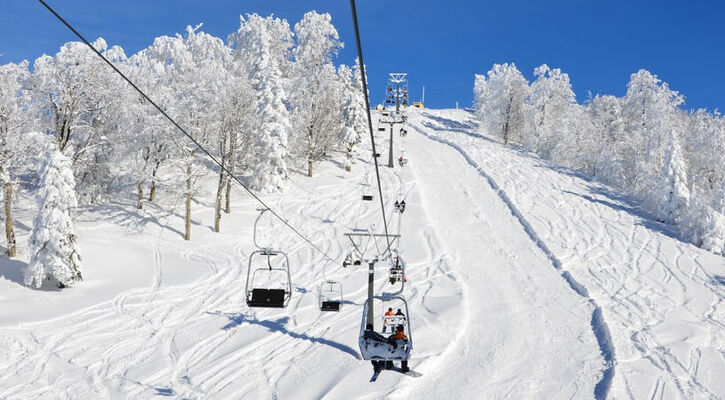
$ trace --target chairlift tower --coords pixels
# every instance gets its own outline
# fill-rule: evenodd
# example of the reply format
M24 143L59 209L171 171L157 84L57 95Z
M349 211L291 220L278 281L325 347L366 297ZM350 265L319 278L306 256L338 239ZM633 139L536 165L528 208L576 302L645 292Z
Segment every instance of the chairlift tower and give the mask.
M391 247L400 236L396 234L382 234L354 232L344 234L351 242L355 251L356 260L352 260L354 265L359 265L363 263L368 263L368 281L367 318L367 323L374 324L374 272L375 264L391 252ZM365 255L367 248L356 242L356 238L364 238L366 237L375 241L379 238L386 238L387 246L382 252L379 251L374 257L366 258Z
M385 94L384 107L387 112L383 112L384 119L381 119L380 122L390 124L389 159L388 167L394 168L393 142L393 133L395 125L404 123L406 119L403 111L401 113L401 106L407 107L409 103L409 93L408 88L407 73L389 73L388 83Z

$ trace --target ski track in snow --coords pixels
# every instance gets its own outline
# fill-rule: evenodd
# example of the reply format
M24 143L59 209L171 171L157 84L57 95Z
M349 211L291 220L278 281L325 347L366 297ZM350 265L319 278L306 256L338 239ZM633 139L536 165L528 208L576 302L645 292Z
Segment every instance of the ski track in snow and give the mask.
M83 238L108 234L114 247L148 248L149 256L143 260L148 285L119 290L105 301L44 320L0 327L0 399L87 399L168 397L182 399L324 399L436 398L491 399L552 398L714 399L725 397L725 385L719 378L725 369L725 284L722 259L672 238L665 228L641 216L636 209L603 187L476 133L470 114L460 111L411 111L409 137L400 140L410 161L403 170L380 167L391 232L402 233L401 251L408 264L405 294L410 306L415 348L409 365L423 376L414 378L385 370L374 384L368 383L373 368L359 357L357 340L362 306L366 296L366 269L329 264L277 222L270 237L290 256L293 295L287 310L249 309L244 303L244 288L256 203L236 192L231 214L222 217L222 234L213 233L203 222L212 220L213 207L195 203L193 241L185 242L178 236L183 224L179 202L171 212L150 204L137 221L121 208L107 214L86 213L78 229L83 249L99 246ZM378 201L360 203L361 181L369 164L362 159L348 174L332 163L320 164L318 179L295 176L295 184L284 194L265 195L265 199L326 252L341 259L348 246L342 234L356 226L381 228ZM324 267L327 277L342 281L345 301L340 313L321 313L317 307L317 289ZM383 263L376 273L376 291L391 291ZM402 195L408 204L403 215L393 212L393 202ZM386 157L388 132L381 133L378 145ZM82 294L84 283L64 294L68 298ZM131 256L115 249L115 257Z
M628 201L605 187L569 171L547 163L526 152L509 148L475 132L475 123L467 112L451 111L427 112L412 121L412 125L435 140L446 142L456 148L494 179L544 240L566 274L576 280L571 288L588 294L599 306L592 319L604 318L608 324L612 349L617 355L609 398L652 399L656 398L709 399L725 397L725 385L714 376L722 374L725 361L723 287L716 278L722 274L725 263L722 258L676 239L666 226L653 222Z

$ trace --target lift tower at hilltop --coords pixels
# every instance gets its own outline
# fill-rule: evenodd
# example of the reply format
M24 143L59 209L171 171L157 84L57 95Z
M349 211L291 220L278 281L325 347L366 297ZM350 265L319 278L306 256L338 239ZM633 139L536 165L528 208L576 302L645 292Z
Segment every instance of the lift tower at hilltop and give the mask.
M385 96L383 118L379 122L390 124L389 159L388 167L394 168L393 141L394 125L404 123L406 119L404 112L401 112L401 107L407 107L409 103L408 96L408 88L407 73L389 73L388 83Z

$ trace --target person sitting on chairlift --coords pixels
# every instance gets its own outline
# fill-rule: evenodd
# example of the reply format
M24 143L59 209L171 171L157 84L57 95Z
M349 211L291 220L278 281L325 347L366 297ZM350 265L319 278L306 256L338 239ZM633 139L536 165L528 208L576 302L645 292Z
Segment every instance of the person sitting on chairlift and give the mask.
M388 311L385 312L383 322L383 331L381 332L385 333L386 332L387 324L388 323L386 317L394 316L395 315L391 307L390 309L389 307ZM391 326L391 332L394 332L394 327Z
M372 324L367 324L363 336L364 339L369 339L381 342L388 342L388 340L382 335L374 331L374 328ZM386 366L385 361L377 360L371 360L371 365L372 363L374 369L374 373L378 373Z
M395 314L397 316L401 316L405 317L405 315L400 308L399 308Z
M399 203L398 208L400 213L403 213L405 209L406 203L405 205L405 200L403 200Z
M394 348L397 348L397 341L402 340L407 342L408 338L405 334L403 325L398 325L395 333L388 338L389 342L393 344ZM401 360L401 371L404 373L408 372L409 370L407 363L407 360ZM384 366L388 369L392 369L393 365L392 361L388 361Z

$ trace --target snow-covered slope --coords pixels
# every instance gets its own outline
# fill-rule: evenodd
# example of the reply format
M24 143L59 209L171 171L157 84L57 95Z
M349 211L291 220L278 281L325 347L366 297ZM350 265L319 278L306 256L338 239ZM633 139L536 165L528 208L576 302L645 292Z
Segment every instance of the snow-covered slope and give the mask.
M474 123L465 111L411 111L409 135L400 142L410 161L403 170L380 167L392 231L402 233L401 251L409 265L405 293L410 304L415 349L410 364L419 378L384 371L375 383L368 383L373 367L358 356L357 339L368 274L364 268L330 264L279 224L268 228L290 255L294 293L287 310L250 310L243 302L247 258L253 249L251 234L256 204L237 192L232 215L223 217L221 234L212 232L213 211L210 195L195 205L193 240L185 243L179 233L183 225L180 202L149 207L140 214L128 203L85 210L78 220L78 233L84 256L86 281L70 289L34 291L21 286L18 269L28 257L0 262L0 398L151 398L157 395L175 398L328 398L588 399L609 394L609 398L725 398L725 386L715 378L725 372L725 305L725 260L677 240L665 227L650 221L632 205L600 185L476 134ZM376 202L360 203L361 183L373 176L367 160L361 160L348 174L333 162L320 167L320 177L293 176L295 184L284 194L264 196L286 218L328 252L341 259L348 247L342 234L355 227L382 229ZM327 278L341 280L346 298L341 313L321 313L317 307L317 286L323 279L323 268ZM390 290L383 265L375 277L378 290ZM403 215L393 213L392 202L403 197L408 205ZM386 160L386 135L380 136L378 146Z

